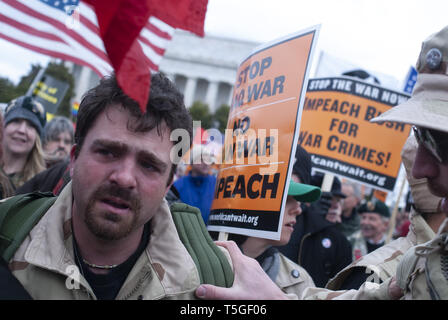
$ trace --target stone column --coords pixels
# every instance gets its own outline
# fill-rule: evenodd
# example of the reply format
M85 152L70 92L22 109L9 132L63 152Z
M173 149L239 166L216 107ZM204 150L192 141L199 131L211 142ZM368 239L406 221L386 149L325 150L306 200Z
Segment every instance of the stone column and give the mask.
M192 78L188 77L187 80L185 89L184 94L184 102L186 107L188 108L192 105L194 101L193 102L196 86L197 80L196 78Z
M216 103L216 99L218 91L218 82L214 81L210 81L208 85L207 91L206 95L205 100L209 107L211 113L212 112L213 113L217 108Z
M230 85L230 89L231 87L230 91L227 104L231 107L232 103L233 94L234 92L234 88L232 84Z

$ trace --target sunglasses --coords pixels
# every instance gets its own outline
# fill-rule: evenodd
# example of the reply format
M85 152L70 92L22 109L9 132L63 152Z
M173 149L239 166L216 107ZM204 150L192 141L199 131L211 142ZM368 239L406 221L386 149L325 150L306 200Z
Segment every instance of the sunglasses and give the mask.
M417 141L419 145L423 145L440 163L448 163L448 134L438 131L420 127L413 126L413 131Z

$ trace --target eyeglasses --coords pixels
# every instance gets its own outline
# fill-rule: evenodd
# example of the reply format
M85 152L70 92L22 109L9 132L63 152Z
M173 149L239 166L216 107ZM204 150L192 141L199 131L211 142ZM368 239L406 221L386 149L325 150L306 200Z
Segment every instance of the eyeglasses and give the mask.
M421 145L422 145L441 163L448 163L448 134L438 131L420 127L413 126L413 131L417 141Z

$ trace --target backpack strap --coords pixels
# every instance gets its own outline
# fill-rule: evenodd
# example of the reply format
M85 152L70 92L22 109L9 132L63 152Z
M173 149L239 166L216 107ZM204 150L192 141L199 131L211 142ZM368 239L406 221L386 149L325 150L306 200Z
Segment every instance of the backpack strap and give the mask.
M56 185L53 189L52 191L54 195L59 195L59 194L64 187L71 181L70 170L70 166L68 162L67 163L66 167L61 177Z
M233 283L234 275L230 265L224 254L213 241L208 232L199 209L188 205L184 203L173 203L170 207L174 223L175 223L180 239L196 264L199 274L201 283L211 284L223 287L230 287Z
M31 230L37 223L55 201L56 199L51 192L35 192L11 197L0 204L0 254L6 262L10 262L9 261Z

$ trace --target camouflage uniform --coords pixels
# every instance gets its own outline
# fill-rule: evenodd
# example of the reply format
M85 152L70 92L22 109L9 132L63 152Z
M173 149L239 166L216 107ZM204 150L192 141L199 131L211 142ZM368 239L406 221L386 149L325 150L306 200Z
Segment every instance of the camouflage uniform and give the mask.
M448 120L448 26L424 40L416 66L418 72L417 81L411 99L383 113L370 122L398 122L417 126L418 130L433 130L444 133L448 133L447 125ZM396 274L397 284L404 290L404 299L448 299L448 241L447 218L434 239L423 244L413 247L406 252L397 268ZM428 164L429 168L436 168L439 172L431 173L434 179L441 178L441 171L446 171L447 164L440 155L442 151L446 152L446 136L437 142L433 136L424 138L419 134L423 149L433 155L429 159L434 162ZM419 176L430 176L430 174L423 171L422 167L416 167L414 171L418 172ZM448 194L444 194L444 200L447 201ZM446 203L440 206L446 209Z
M389 300L392 298L389 296L388 289L389 285L392 278L390 278L381 284L370 282L366 282L357 290L343 290L335 291L323 288L307 288L299 299L308 300Z
M442 231L432 240L420 245L414 247L405 254L397 269L397 283L403 291L404 295L403 299L408 300L448 300L448 233L445 227L448 222L447 218L444 224L441 228Z
M309 287L314 287L315 285L310 275L306 271L306 270L295 263L283 255L284 254L279 253L279 262L280 267L277 275L274 282L282 289L282 291L288 294L294 294L298 296L298 297L302 295L305 289Z
M404 254L407 251L413 246L424 243L434 238L435 234L420 214L411 208L410 220L411 224L407 237L399 238L368 254L355 261L340 272L326 284L326 288L334 290L338 290L344 282L344 281L356 267L362 267L366 269L366 273L371 274L368 280L373 280L374 282L383 281L395 275L396 269ZM441 199L431 194L428 188L426 179L417 179L413 178L411 171L416 152L418 146L414 137L410 136L407 140L401 152L402 159L406 172L415 206L422 212L429 214L435 214L438 210L438 205Z
M366 255L355 261L341 271L327 283L326 288L334 290L338 290L351 272L357 267L362 267L366 268L366 272L372 275L368 278L376 282L380 281L382 282L395 275L396 269L404 254L408 250L414 245L423 243L433 238L435 234L420 215L413 210L410 217L411 223L410 230L407 236L393 241Z
M71 228L72 188L71 183L65 187L55 203L33 229L9 262L10 269L34 299L96 299L94 292L77 267L74 260L72 226ZM128 275L118 294L116 299L195 299L194 291L200 283L198 272L194 262L177 235L177 231L173 222L165 199L151 221L151 238L145 251L139 258Z

